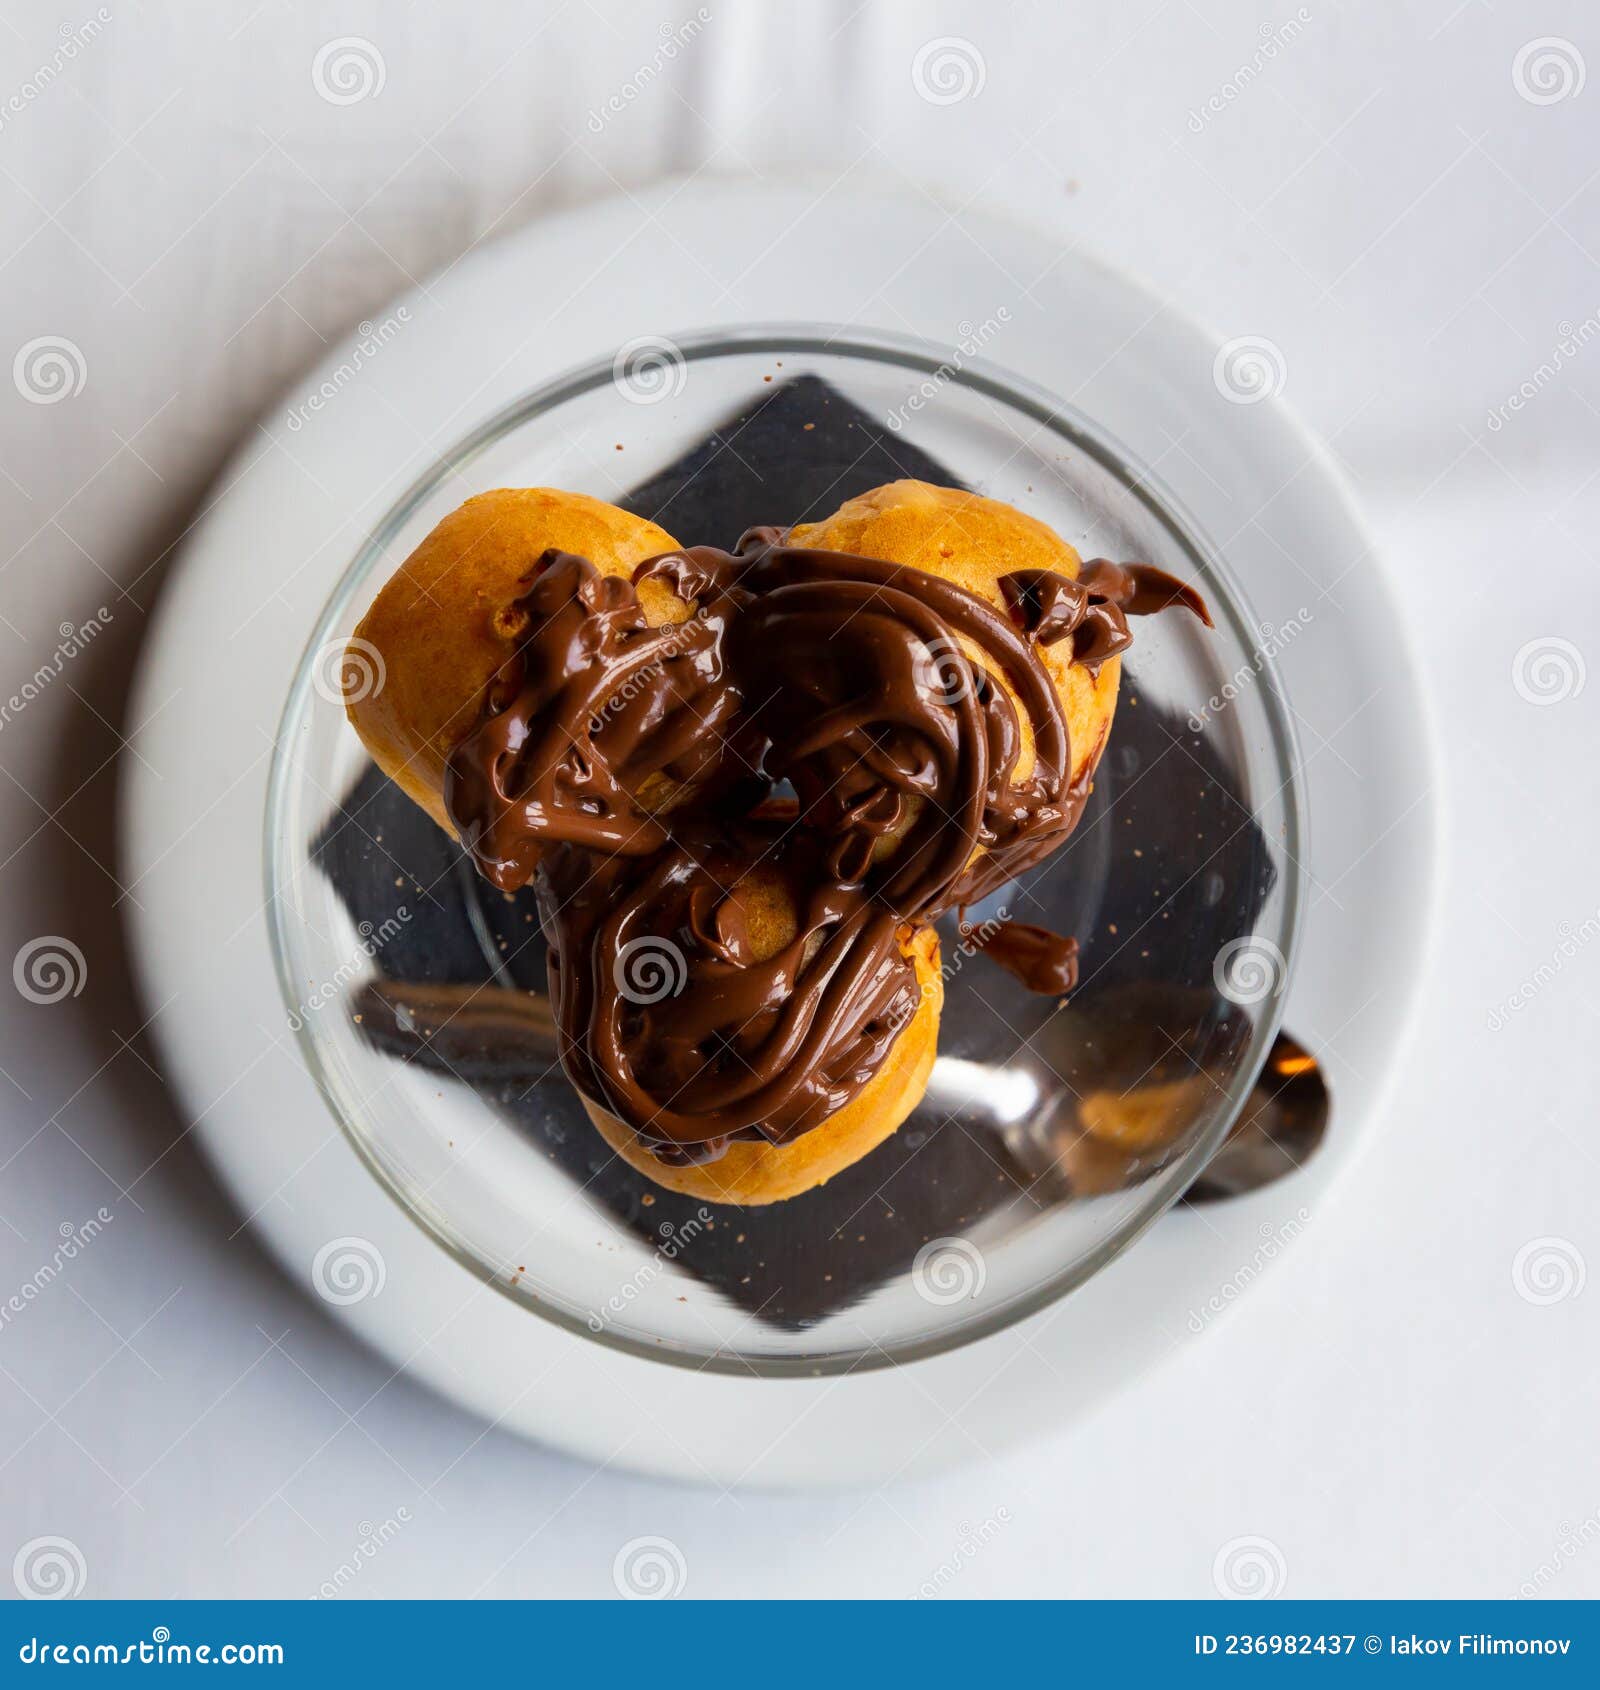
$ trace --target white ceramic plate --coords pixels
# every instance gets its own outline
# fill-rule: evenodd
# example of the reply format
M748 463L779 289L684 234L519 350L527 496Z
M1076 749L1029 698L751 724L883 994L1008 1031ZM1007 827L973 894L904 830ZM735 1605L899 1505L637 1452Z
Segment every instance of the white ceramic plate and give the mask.
M1251 373L1273 382L1273 348L1220 343L1132 282L1023 227L882 196L703 182L583 208L478 251L335 353L244 448L176 567L143 660L126 772L123 837L137 962L170 1074L223 1181L294 1277L310 1287L313 1260L331 1241L356 1237L378 1247L383 1288L334 1310L389 1359L491 1420L589 1457L692 1480L797 1484L877 1480L1004 1444L1081 1412L1231 1305L1239 1270L1264 1268L1263 1238L1300 1227L1373 1128L1425 957L1433 822L1422 702L1376 557L1325 454L1272 395L1257 399ZM1312 827L1310 911L1285 1024L1324 1060L1336 1107L1327 1144L1306 1172L1241 1202L1168 1215L1131 1251L1067 1300L1003 1333L917 1365L826 1380L747 1380L667 1368L570 1335L492 1292L427 1239L378 1187L334 1124L287 1034L267 941L261 833L271 744L294 667L325 598L374 521L447 444L520 392L640 336L807 318L905 331L1017 370L1087 412L1154 468L1225 554L1266 629L1298 628L1275 652L1301 737Z

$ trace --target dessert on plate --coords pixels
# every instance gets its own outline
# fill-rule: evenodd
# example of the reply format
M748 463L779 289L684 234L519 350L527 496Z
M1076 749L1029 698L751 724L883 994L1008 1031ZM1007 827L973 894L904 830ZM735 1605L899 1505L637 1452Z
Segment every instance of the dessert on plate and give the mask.
M461 843L484 878L507 894L532 887L546 944L559 1057L597 1129L616 1153L662 1186L716 1203L761 1204L799 1195L857 1161L894 1132L921 1100L936 1054L943 986L936 918L986 899L1063 844L1079 817L1112 728L1129 617L1179 605L1210 622L1193 590L1148 565L1089 562L1036 518L972 492L900 480L851 500L822 522L750 530L731 551L680 542L656 525L580 493L508 488L478 495L441 521L384 587L352 637L352 659L384 682L350 691L349 719L382 770ZM978 929L982 951L1034 989L1065 996L1076 981L1076 943L1019 922L991 920Z

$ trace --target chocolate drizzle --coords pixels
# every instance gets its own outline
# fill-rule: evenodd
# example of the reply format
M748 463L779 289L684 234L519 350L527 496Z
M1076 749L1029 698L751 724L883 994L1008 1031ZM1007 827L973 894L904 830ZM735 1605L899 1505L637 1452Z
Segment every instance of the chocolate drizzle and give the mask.
M902 925L861 886L836 879L825 862L825 843L781 816L736 825L686 824L670 846L650 859L597 859L576 846L560 845L545 852L536 880L546 937L551 941L551 986L562 1064L579 1088L641 1134L664 1161L710 1160L737 1138L785 1142L836 1114L871 1079L918 1005L916 973L898 941ZM776 885L794 902L794 927L757 951L751 946L747 903Z
M1015 571L1000 582L1010 617L950 581L905 565L784 545L778 529L752 529L731 553L698 546L643 562L628 583L569 553L546 552L510 612L518 648L488 685L480 717L448 758L445 805L482 874L508 892L533 879L548 943L560 1060L577 1086L670 1162L711 1159L737 1138L785 1143L835 1114L871 1080L920 1001L909 939L943 911L981 899L1062 843L1088 797L1088 769L1076 781L1062 701L1034 646L1071 637L1074 661L1095 668L1128 644L1126 617L1180 602L1209 622L1193 591L1148 566L1093 563L1077 582L1044 570ZM1064 993L1076 978L1075 944L1010 923L985 948L1033 989ZM669 588L686 619L652 628L638 596L647 581Z
M603 576L587 558L553 550L540 557L526 592L512 605L508 620L521 639L515 654L490 681L478 720L447 760L445 805L482 874L502 890L513 891L529 880L543 845L560 840L600 852L642 857L663 848L668 834L651 813L649 796L708 781L727 764L739 738L738 696L719 680L719 644L726 630L708 615L653 628L647 623L634 586L621 578Z
M1086 563L1075 580L1038 568L1012 572L998 583L1014 622L1039 645L1049 646L1071 637L1072 661L1098 674L1099 667L1131 645L1126 615L1146 615L1177 605L1187 608L1208 627L1213 626L1207 608L1195 589L1153 566L1137 563L1118 565L1104 558Z
M1029 990L1041 994L1065 997L1076 987L1079 970L1079 945L1075 938L1061 936L1037 925L1015 921L1003 921L988 930L979 929L976 948L1016 978Z

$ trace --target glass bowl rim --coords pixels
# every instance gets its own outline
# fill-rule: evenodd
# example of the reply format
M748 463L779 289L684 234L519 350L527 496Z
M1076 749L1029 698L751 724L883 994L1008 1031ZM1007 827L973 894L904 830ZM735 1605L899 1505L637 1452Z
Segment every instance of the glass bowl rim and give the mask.
M1045 1309L1093 1278L1141 1237L1187 1191L1236 1123L1280 1027L1301 941L1305 912L1307 813L1298 739L1273 654L1258 645L1258 627L1246 615L1247 600L1234 573L1174 493L1105 429L1046 389L985 359L964 357L915 336L843 324L774 322L657 337L686 362L763 353L805 353L896 366L1001 402L1087 454L1170 533L1194 565L1212 610L1260 663L1261 695L1285 801L1282 987L1254 1026L1247 1054L1228 1081L1226 1102L1210 1128L1147 1184L1151 1192L1081 1259L1039 1281L1026 1293L960 1326L897 1344L792 1355L716 1351L706 1354L602 1326L599 1332L580 1317L518 1288L435 1216L423 1212L391 1174L354 1120L322 1058L307 1018L290 1023L309 1074L346 1140L403 1214L475 1278L564 1331L630 1356L695 1372L762 1378L833 1377L937 1357L994 1335ZM278 726L264 807L263 867L269 941L283 1001L292 1018L296 1002L280 867L282 830L274 826L283 808L295 740L292 725L303 711L318 654L364 581L413 513L443 484L516 429L617 378L614 357L587 360L535 386L496 410L418 473L368 532L327 599L300 654Z

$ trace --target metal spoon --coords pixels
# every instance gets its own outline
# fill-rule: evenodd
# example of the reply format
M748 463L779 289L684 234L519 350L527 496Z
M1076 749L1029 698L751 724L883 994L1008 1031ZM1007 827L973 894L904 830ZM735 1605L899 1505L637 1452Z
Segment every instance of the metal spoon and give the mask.
M1221 1148L1185 1196L1186 1203L1197 1204L1247 1194L1299 1169L1316 1151L1326 1132L1332 1100L1320 1066L1303 1045L1289 1034L1280 1031L1243 1111Z
M1059 1077L1066 1067L1052 1071L942 1055L935 1064L927 1095L934 1110L999 1136L1031 1186L1047 1175L1062 1178L1065 1196L1128 1188L1155 1170L1208 1106L1213 1083L1200 1068L1175 1080L1161 1074L1118 1088L1117 1069L1100 1051L1099 1089L1073 1091ZM490 984L449 986L378 979L360 989L354 1009L364 1035L381 1049L474 1083L535 1079L554 1073L556 1033L547 999ZM1301 1042L1281 1032L1244 1108L1222 1147L1184 1198L1193 1204L1246 1194L1297 1170L1315 1151L1326 1132L1331 1100L1319 1066ZM1071 1071L1082 1080L1094 1039L1074 1051ZM1114 1041L1121 1051L1129 1044L1125 1034ZM1145 1024L1159 1030L1160 1018Z

